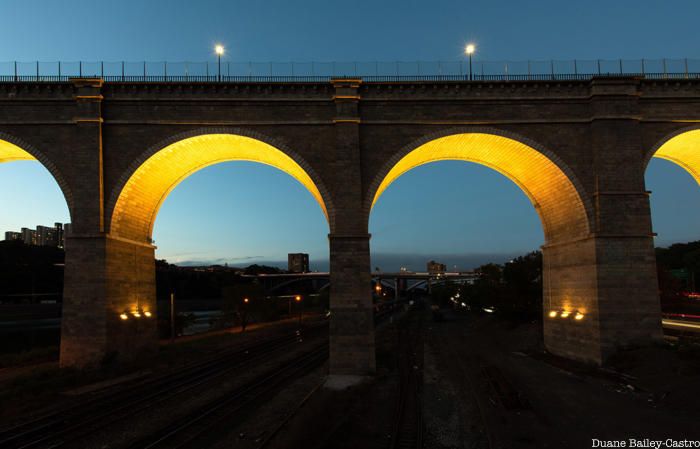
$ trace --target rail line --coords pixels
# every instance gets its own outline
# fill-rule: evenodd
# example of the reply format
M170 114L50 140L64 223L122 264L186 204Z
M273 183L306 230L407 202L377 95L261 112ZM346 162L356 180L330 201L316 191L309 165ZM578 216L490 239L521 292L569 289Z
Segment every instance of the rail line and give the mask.
M0 449L26 449L49 445L53 448L61 447L127 417L151 408L159 403L197 387L217 377L224 375L296 343L301 334L297 331L293 333L266 339L251 345L224 352L204 361L185 368L175 373L170 373L138 383L125 389L117 389L50 413L27 422L0 431ZM304 329L304 337L321 334L326 328L325 323Z
M399 325L399 364L398 368L400 380L393 430L389 447L393 449L419 449L423 447L423 439L424 429L422 403L422 372L423 368L422 345L422 315L419 311L408 314Z
M248 382L230 393L207 404L167 425L148 436L130 445L129 449L155 449L159 448L178 449L193 447L203 447L202 439L218 434L212 430L220 426L224 421L236 415L249 415L254 409L253 404L258 404L266 397L279 390L291 380L304 375L321 365L328 358L328 346L325 342L302 356L283 363Z

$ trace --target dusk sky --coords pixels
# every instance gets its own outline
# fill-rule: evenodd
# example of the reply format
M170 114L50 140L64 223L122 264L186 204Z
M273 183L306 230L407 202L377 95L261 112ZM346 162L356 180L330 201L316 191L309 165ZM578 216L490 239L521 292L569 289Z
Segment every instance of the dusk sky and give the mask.
M656 1L519 2L417 1L264 1L129 1L112 2L0 0L0 72L9 66L2 61L99 61L214 61L213 44L220 42L227 47L226 61L453 61L461 58L465 43L472 41L477 44L476 60L663 58L699 58L700 35L697 31L698 1L673 1L672 6ZM465 269L489 261L498 262L538 248L543 242L542 228L534 209L516 185L491 169L464 162L439 162L420 167L401 177L384 193L371 215L373 265L392 271L402 265L421 270L430 257ZM285 260L288 252L310 252L313 267L326 270L328 225L318 204L298 182L274 168L252 163L232 162L209 167L189 177L169 195L157 219L154 234L158 257L174 262L249 264ZM0 232L69 220L64 198L48 172L37 161L0 164ZM657 246L700 239L700 190L690 175L669 162L653 160L647 173L647 189L652 191L652 214Z

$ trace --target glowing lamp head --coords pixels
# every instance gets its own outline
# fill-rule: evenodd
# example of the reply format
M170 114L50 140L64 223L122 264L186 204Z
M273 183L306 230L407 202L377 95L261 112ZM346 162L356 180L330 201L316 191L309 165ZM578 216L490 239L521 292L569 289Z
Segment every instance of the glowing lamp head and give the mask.
M125 313L121 313L119 316L121 320L126 320L128 319L128 315Z
M223 55L225 50L223 45L219 44L218 43L215 47L215 51L218 56L219 56Z
M300 302L302 298L301 297L300 295L296 295L295 297L295 301Z
M132 314L134 317L139 318L141 317L141 313L137 310L138 311L133 311Z
M475 51L475 45L473 44L467 44L465 48L465 53L468 55L472 55Z
M562 311L560 316L562 317L560 318L567 318L570 314L572 312L566 311Z
M580 312L577 312L575 316L574 315L575 320L582 320L584 316L584 314Z
M145 317L150 318L152 315L153 314L149 311L144 311L144 313L143 313Z
M558 312L553 310L549 312L548 316L551 318L553 318L557 317L558 313Z
M248 303L249 301L249 297L248 299L247 297L243 299L244 303Z

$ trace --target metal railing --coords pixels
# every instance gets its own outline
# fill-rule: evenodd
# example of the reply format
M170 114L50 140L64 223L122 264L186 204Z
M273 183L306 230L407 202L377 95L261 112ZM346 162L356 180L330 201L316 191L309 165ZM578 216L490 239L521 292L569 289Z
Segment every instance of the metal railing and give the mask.
M529 61L474 61L471 73L468 61L320 62L243 62L223 61L220 66L217 62L59 62L0 62L0 82L65 82L72 78L86 78L99 77L108 82L223 82L227 83L244 82L325 82L335 78L359 77L368 82L407 81L474 81L587 80L597 76L640 77L655 79L700 79L700 59L685 59Z

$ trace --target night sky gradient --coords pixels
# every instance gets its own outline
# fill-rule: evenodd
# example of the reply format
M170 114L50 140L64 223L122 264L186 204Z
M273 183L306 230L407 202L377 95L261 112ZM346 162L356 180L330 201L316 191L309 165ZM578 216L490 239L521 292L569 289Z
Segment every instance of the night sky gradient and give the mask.
M476 60L663 58L699 58L700 35L697 31L698 1L599 1L577 2L545 1L406 1L244 1L123 0L118 2L0 0L0 61L44 61L142 61L214 61L213 46L219 41L227 47L226 61L427 61L460 59L466 41L477 43ZM401 265L421 270L430 257L466 269L488 261L500 262L538 247L544 242L540 220L525 195L508 179L486 167L464 162L438 162L416 168L393 183L378 202L371 216L373 266L396 271ZM246 162L230 162L209 167L189 177L171 193L161 209L154 231L158 257L179 263L225 263L243 265L286 260L287 252L309 252L313 269L327 269L328 227L320 207L298 182L274 168ZM0 165L0 232L70 219L60 190L47 171L37 162L15 162ZM657 246L700 239L700 190L690 175L671 163L654 159L646 173Z

